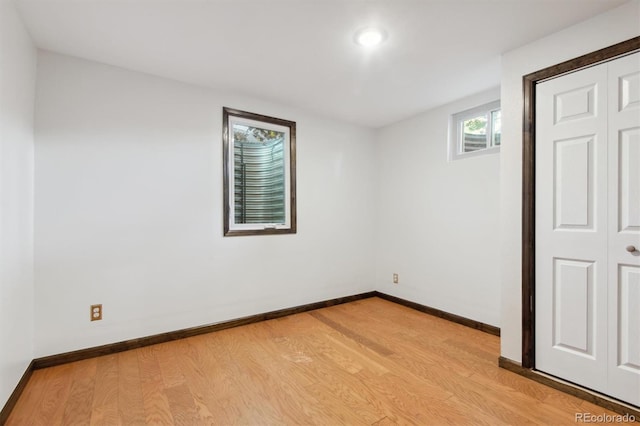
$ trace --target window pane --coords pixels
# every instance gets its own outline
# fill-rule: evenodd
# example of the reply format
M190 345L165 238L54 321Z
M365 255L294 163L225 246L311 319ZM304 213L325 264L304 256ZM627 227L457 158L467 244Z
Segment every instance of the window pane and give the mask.
M234 182L235 224L262 223L285 223L285 175L284 144L285 134L281 132L238 124L233 124L234 155Z
M223 192L224 196L223 215L224 236L295 234L297 229L295 161L296 122L223 107L223 145L224 149L223 166Z
M487 118L484 114L470 119L464 120L462 127L463 127L463 131L462 152L471 152L487 148Z
M502 111L498 110L491 113L492 121L492 146L501 146L501 112Z

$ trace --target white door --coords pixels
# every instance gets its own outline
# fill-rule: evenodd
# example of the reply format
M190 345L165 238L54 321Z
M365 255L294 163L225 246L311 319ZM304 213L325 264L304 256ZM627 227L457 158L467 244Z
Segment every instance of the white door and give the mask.
M640 252L626 251L632 246L640 249L640 54L636 54L540 83L536 91L536 369L615 397L640 406Z
M539 84L536 89L536 353L535 365L537 369L593 389L604 389L607 384L606 362L607 358L607 216L607 166L607 119L607 65L601 65Z
M609 264L608 270L609 278L609 390L607 394L640 406L640 52L609 63L609 149L608 153L609 205L609 244L608 248ZM632 246L637 250L630 252Z

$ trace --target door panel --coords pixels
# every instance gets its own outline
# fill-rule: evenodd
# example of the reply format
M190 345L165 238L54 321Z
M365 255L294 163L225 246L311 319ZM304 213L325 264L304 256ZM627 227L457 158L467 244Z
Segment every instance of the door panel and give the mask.
M607 194L607 69L605 64L538 84L536 91L536 357L536 369L594 389L604 390L607 386L607 208L606 204Z
M620 341L618 350L619 354L618 365L637 374L640 370L640 267L630 266L620 266L619 277L619 296L617 301L619 314Z
M609 204L608 284L609 288L609 328L608 332L609 344L609 389L608 394L636 405L640 406L640 252L629 253L626 247L633 246L640 250L640 52L611 62L608 69L609 85L609 144L608 148Z
M595 135L587 135L571 139L555 141L554 146L554 190L555 196L554 209L555 229L593 230L594 196L594 176L595 172L594 155Z
M597 105L595 101L596 97L596 85L589 85L584 87L573 88L565 92L554 95L554 103L555 117L554 124L558 124L564 122L576 119L591 118L597 116L596 107Z
M553 318L553 336L554 348L560 349L593 359L595 355L593 346L595 309L594 290L594 263L590 262L562 259L554 259L554 279L553 304L554 309Z
M619 166L618 175L620 196L619 197L619 225L618 230L627 233L640 234L640 202L636 201L640 199L640 167L638 167L638 159L640 159L640 127L635 127L622 130L619 133Z
M637 108L640 104L640 72L633 71L633 69L629 69L630 73L625 75L618 75L618 91L619 95L618 110L622 111L628 108Z

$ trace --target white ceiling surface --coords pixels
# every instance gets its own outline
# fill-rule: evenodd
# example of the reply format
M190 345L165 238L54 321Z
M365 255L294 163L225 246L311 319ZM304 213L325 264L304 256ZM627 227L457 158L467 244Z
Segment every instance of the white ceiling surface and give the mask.
M240 93L302 108L330 117L370 127L381 127L434 107L500 85L500 54L620 5L623 0L216 0L16 0L25 23L38 47L44 49L195 84ZM374 50L362 48L353 42L354 31L372 24L384 28L388 35L386 42Z

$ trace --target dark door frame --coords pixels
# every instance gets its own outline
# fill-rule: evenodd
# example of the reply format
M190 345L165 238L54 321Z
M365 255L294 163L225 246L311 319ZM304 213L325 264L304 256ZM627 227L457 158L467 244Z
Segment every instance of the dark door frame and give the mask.
M522 367L531 369L535 368L535 192L535 174L536 170L535 157L535 120L536 84L541 81L607 61L640 50L640 36L639 36L559 64L534 72L523 77L523 93L524 97L523 114L523 160L522 215Z

